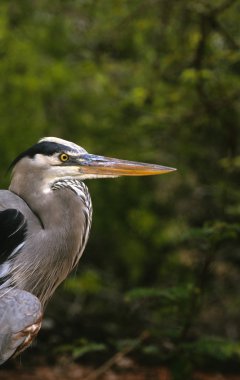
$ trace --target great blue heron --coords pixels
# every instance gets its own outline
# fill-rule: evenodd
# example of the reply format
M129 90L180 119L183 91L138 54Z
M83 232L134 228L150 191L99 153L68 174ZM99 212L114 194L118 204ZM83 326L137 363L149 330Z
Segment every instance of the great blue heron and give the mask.
M83 180L93 178L162 174L175 170L167 167L110 158L89 154L81 147L73 143L57 138L48 137L42 139L36 144L18 156L11 165L12 175L9 190L0 190L0 365L12 356L21 352L29 345L40 329L43 311L47 302L57 287L66 277L77 264L83 252L88 238L92 216L92 208L91 199L87 188Z

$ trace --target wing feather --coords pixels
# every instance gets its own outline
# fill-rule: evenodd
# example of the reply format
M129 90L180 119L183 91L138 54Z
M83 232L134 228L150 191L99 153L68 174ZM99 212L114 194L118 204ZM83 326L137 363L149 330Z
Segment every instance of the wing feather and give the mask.
M27 223L25 217L19 210L10 208L0 212L0 265L2 264L12 256L17 253L18 249L23 243L26 235L27 229Z

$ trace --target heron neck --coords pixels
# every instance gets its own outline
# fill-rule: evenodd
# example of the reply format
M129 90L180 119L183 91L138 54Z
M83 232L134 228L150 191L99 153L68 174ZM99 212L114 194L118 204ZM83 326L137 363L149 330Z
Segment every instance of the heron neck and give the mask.
M33 293L40 299L44 305L55 289L64 279L67 275L78 262L85 246L88 238L91 225L91 217L92 209L90 197L87 188L83 185L79 184L79 193L73 191L77 183L73 183L74 188L71 188L69 181L55 183L55 190L51 184L46 185L38 179L33 182L29 182L31 178L20 178L16 175L13 176L9 190L13 192L23 199L38 218L42 226L36 229L31 229L31 220L28 220L30 233L28 243L24 251L26 267L25 269L16 262L17 271L14 279L18 280L22 273L28 273L27 279L20 285L26 290L31 291L35 289ZM35 259L38 258L37 265ZM37 270L40 266L41 271Z
M38 218L43 228L48 229L59 227L60 229L63 224L63 220L65 226L69 226L73 223L74 215L70 215L69 210L78 210L81 206L76 198L77 198L73 192L67 189L56 190L52 190L51 184L40 181L33 181L31 182L27 177L24 182L18 175L14 175L11 182L9 189L23 199Z

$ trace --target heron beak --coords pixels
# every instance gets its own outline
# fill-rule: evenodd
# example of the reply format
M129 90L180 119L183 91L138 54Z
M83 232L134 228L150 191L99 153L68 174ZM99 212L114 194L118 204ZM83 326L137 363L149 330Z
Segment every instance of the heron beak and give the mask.
M90 154L84 154L79 157L79 162L81 173L88 175L105 176L137 176L158 175L167 173L177 170L174 168L164 166L145 163L130 161L112 158Z

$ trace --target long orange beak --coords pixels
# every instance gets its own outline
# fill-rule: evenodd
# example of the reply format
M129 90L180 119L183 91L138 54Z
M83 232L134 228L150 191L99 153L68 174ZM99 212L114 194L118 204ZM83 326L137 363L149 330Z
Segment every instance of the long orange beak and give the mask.
M79 157L79 165L81 173L88 175L95 175L100 177L115 176L137 176L158 175L168 173L176 170L175 168L167 167L159 165L137 162L118 159L101 156L90 154L84 154Z

